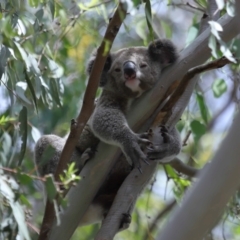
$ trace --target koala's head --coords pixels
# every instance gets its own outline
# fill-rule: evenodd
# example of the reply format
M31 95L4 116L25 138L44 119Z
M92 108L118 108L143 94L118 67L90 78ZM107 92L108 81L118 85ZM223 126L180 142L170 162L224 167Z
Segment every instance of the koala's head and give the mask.
M169 40L164 39L162 40L156 40L147 47L133 47L121 49L115 52L109 54L107 59L101 76L100 83L100 87L107 90L126 97L131 98L139 97L143 92L153 87L156 82L159 78L161 74L163 68L175 62L178 56L174 44ZM96 55L96 51L92 56L88 64L87 70L90 75Z

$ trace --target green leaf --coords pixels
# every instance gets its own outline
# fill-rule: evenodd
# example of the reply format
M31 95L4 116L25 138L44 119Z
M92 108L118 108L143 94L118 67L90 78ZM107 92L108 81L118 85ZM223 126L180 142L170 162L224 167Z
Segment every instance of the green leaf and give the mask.
M18 177L18 179L21 185L29 185L33 184L33 179L31 177L24 173L19 172L17 175Z
M217 5L219 10L222 10L224 8L225 4L224 0L216 0Z
M165 164L165 169L167 173L168 177L172 178L173 179L178 179L179 178L176 172L171 166L167 164L166 166Z
M193 120L190 125L192 133L193 133L195 141L198 142L201 137L206 133L206 129L205 125L196 120Z
M18 161L18 165L20 166L22 162L23 158L25 154L27 141L27 109L24 105L21 111L20 110L19 118L20 128L19 135L21 138L21 148Z
M194 25L190 27L188 33L186 41L186 46L187 46L194 41L195 37L196 38L198 34L198 28L197 30L196 25L195 27Z
M218 58L217 46L217 42L215 37L212 35L211 35L209 39L208 45L211 50L211 53L214 58Z
M214 95L215 98L219 98L221 95L227 91L227 86L226 82L222 79L216 79L212 85L212 88Z
M132 1L134 5L134 7L135 7L139 6L142 2L142 0L132 0Z
M162 20L161 22L161 26L163 29L166 36L166 38L171 38L172 36L172 29L169 23Z
M49 3L49 7L51 12L52 18L53 19L54 19L55 9L55 1L54 0L50 0Z
M31 94L33 99L34 105L35 108L37 113L38 113L38 108L36 95L34 89L34 88L30 79L28 75L26 70L24 71L25 73L25 78Z
M18 82L16 85L16 93L18 96L19 97L24 101L29 104L31 104L31 102L26 98L25 93L25 92L27 88L27 83L25 82Z
M29 0L29 3L31 7L37 7L39 3L39 1L37 0Z
M8 182L4 177L5 176L0 175L0 193L5 197L9 204L12 210L12 212L16 221L17 222L19 231L26 240L30 240L30 236L26 224L25 218L24 211L18 201L15 201L16 196L15 195Z
M54 61L50 59L48 59L49 69L50 67L51 73L51 77L54 78L58 78L62 77L64 70L63 72L63 68Z
M27 197L22 194L20 194L19 199L19 200L22 204L27 206L27 207L31 208L32 205L31 204L28 200Z
M8 48L4 46L2 46L0 50L0 78L1 80L2 76L5 72L5 68L7 64L7 61L11 54Z
M141 39L146 40L147 38L145 28L146 30L146 21L143 19L138 19L140 20L136 22L135 26L135 30L138 35Z
M227 1L226 6L226 10L229 16L234 17L235 15L235 3L234 5L233 1Z
M17 12L13 12L15 13L11 14L11 20L12 28L15 28L18 22L19 18L19 13Z
M38 10L35 14L36 17L41 23L42 19L44 13L42 8Z
M46 178L46 180L45 185L48 198L52 201L53 200L54 200L57 194L57 190L55 186L54 179L53 175L48 175Z
M12 139L10 135L6 132L4 132L1 137L0 142L1 143L0 146L2 145L2 151L6 157L9 154L12 149Z
M41 133L40 132L36 127L32 126L31 134L34 141L36 143L41 136Z
M30 69L32 73L33 72L35 75L41 75L40 69L39 68L38 63L36 59L32 54L28 54L28 58L29 62L31 65Z
M219 40L221 39L219 33L220 32L224 31L223 30L222 26L217 22L215 21L210 21L208 22L209 24L211 29L211 33Z
M221 40L219 41L220 45L220 49L224 56L230 60L231 61L235 63L236 63L236 61L226 43Z
M150 37L153 41L154 39L154 37L152 23L152 16L151 5L150 0L146 0L145 8L145 12L146 20L148 27L150 35Z
M204 122L207 126L208 123L208 120L209 116L208 109L205 103L205 101L202 95L198 93L197 94L197 100L201 114L202 118L203 118Z
M30 71L31 64L29 60L28 55L26 52L21 46L18 42L14 41L14 43L18 49L22 57L22 58L26 65L27 69L27 71Z
M57 104L57 105L62 106L60 95L58 88L57 83L55 79L50 79L50 85L53 99L54 99Z

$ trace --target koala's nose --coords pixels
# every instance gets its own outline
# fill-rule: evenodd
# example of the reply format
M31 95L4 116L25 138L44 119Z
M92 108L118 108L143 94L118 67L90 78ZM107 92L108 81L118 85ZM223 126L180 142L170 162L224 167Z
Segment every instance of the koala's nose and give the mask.
M125 62L123 66L124 74L126 79L130 79L128 78L132 79L136 77L136 66L132 61L128 61L126 62Z

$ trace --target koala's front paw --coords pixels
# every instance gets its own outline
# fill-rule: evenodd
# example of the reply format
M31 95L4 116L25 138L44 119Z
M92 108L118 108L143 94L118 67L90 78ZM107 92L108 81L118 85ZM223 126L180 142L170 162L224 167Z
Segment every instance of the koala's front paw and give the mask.
M160 163L165 163L169 162L179 153L181 148L181 144L177 130L174 128L170 130L169 131L168 127L162 125L151 132L152 136L155 140L153 146L153 148L149 149L147 155L150 160L156 160L162 162Z
M131 215L128 213L124 213L122 214L123 216L119 227L119 231L122 231L128 228L129 228L131 221Z
M141 160L145 162L147 164L149 164L147 160L147 158L144 152L143 151L147 146L151 145L151 142L146 138L148 138L148 134L146 133L142 133L144 134L136 134L134 138L134 139L131 140L131 143L125 145L124 148L124 152L127 157L127 160L132 164L134 168L138 168L138 169L142 174L141 165Z

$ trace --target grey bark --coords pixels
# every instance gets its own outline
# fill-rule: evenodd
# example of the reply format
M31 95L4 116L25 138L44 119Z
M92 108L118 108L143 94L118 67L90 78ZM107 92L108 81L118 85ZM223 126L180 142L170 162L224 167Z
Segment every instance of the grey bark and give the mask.
M168 240L170 239L185 240L191 239L198 240L202 239L207 232L212 229L212 228L220 218L229 199L240 185L240 149L239 144L240 130L239 126L240 118L240 114L237 115L227 137L223 141L217 153L214 157L211 163L204 168L197 177L199 180L194 185L186 194L181 205L173 213L167 225L159 235L157 239L160 240Z

